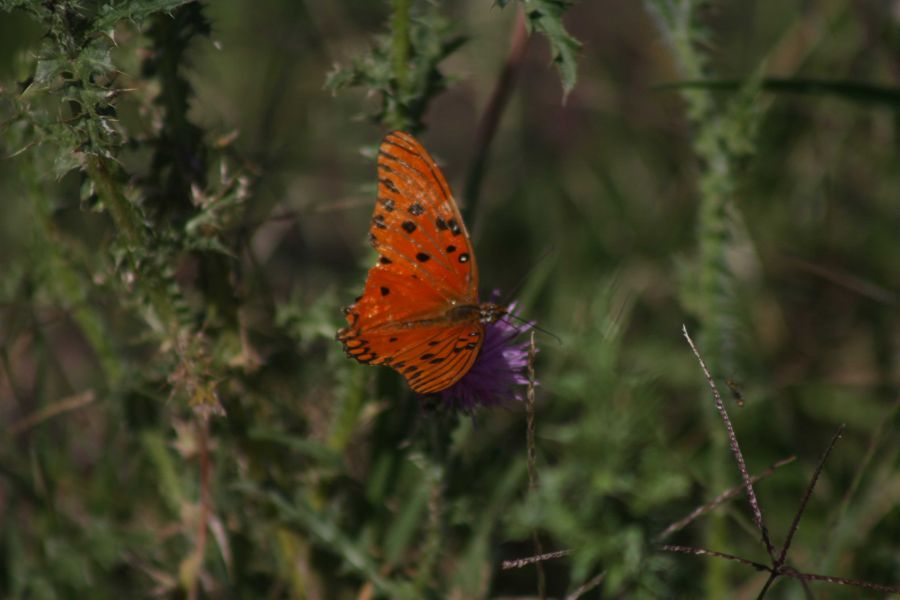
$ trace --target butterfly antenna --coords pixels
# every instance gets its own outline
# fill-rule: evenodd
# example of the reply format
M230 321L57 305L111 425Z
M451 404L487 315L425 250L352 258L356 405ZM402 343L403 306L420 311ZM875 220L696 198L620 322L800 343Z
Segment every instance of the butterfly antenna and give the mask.
M534 329L551 337L555 340L562 346L562 341L560 337L548 330L539 326L535 322L524 319L516 315L510 314L509 313L505 316L515 319L523 324L528 325L530 329Z

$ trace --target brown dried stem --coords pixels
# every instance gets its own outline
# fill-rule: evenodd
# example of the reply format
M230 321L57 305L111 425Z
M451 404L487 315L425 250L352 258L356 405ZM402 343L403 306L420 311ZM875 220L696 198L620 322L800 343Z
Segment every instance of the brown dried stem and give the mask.
M563 550L532 556L511 560L502 561L501 569L506 570L515 569L544 561L567 556L573 552L570 548Z
M841 424L822 456L807 487L798 509L793 519L787 535L778 557L774 562L768 578L758 597L762 598L777 578L784 573L784 566L792 540L798 529L800 520L805 510L825 463L838 439L842 436L845 426Z
M664 545L660 548L665 551L720 558L741 563L769 573L769 577L757 597L759 600L763 598L774 583L781 575L801 581L808 596L812 596L806 582L813 581L821 581L843 585L849 585L882 592L900 593L900 588L872 583L864 581L801 572L785 565L791 544L824 466L837 441L841 438L845 428L843 423L838 429L821 457L806 489L777 558L763 522L761 510L752 486L755 479L750 477L730 420L714 381L705 363L684 325L683 334L700 364L713 394L717 408L726 427L732 451L736 459L743 479L749 502L753 510L755 520L772 562L771 566L733 555L701 548L681 546ZM677 530L682 523L686 524L716 505L729 496L730 490L711 502L712 507L706 510L706 505L670 527L660 534L659 539ZM781 464L777 463L769 468L769 472Z
M497 129L501 116L507 105L518 73L521 67L529 38L523 9L519 6L511 36L509 53L499 75L478 128L472 162L469 171L464 192L464 198L470 221L474 219L482 182L487 163L489 150Z
M604 571L583 584L565 597L565 600L576 600L602 583L606 575L606 571Z
M684 336L701 366L713 395L716 407L726 427L731 449L739 468L756 525L759 530L767 551L771 559L775 560L774 548L769 537L768 531L764 524L762 513L757 498L755 494L750 476L730 419L714 380L706 364L689 334L684 324L682 330Z
M709 556L726 559L753 567L757 570L771 572L771 567L761 563L726 553L714 551L702 548L676 545L663 545L659 548L665 551L702 556Z
M208 440L209 424L208 417L200 416L197 420L197 437L200 465L200 503L198 521L197 540L195 549L194 572L189 584L188 596L189 600L196 600L198 596L198 583L203 564L207 535L207 524L209 517L211 503L210 496L210 482L211 464L209 456Z
M883 585L860 580L808 573L799 572L790 568L783 568L781 572L782 575L803 581L821 581L834 584L859 587L865 589L882 592L890 594L900 594L900 587Z
M714 551L702 548L672 545L663 545L659 548L664 551L701 556L708 556L732 561L751 566L760 571L769 572L772 576L757 598L762 598L770 586L772 581L779 576L789 577L803 582L818 581L835 584L853 586L875 591L883 592L891 594L900 594L900 587L872 583L867 581L801 572L789 567L781 567L777 569L751 560L726 553Z
M744 485L740 484L720 494L709 502L697 508L683 518L671 524L656 537L657 541L661 541L678 531L682 529L701 516L709 512L725 502L733 498L739 494L744 490ZM755 483L771 475L779 468L795 461L797 457L792 455L773 464L761 473L752 477L750 482Z
M799 508L795 515L777 561L776 562L776 567L783 565L790 547L793 538L799 526L799 522L805 510L820 475L828 458L836 443L842 436L846 425L842 423L834 435L822 456L810 481L803 497Z
M527 463L529 483L529 492L533 494L538 490L538 475L536 465L535 420L535 383L536 379L534 365L536 353L535 332L531 330L528 358L528 385L526 397L527 439ZM538 591L539 597L543 600L546 596L546 578L542 562L536 560ZM541 555L543 551L538 533L535 529L532 533L532 538L536 555Z

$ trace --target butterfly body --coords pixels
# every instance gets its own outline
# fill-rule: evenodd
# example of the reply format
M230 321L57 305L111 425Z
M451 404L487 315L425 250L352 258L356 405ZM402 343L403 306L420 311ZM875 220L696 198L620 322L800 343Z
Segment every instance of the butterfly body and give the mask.
M399 131L388 134L380 145L378 156L378 196L370 227L369 240L379 255L367 278L363 294L345 310L348 326L340 330L337 336L348 355L363 363L390 366L402 374L415 392L434 393L450 387L467 373L476 359L484 338L484 325L502 317L507 311L499 305L478 302L478 272L471 243L460 213L442 173L426 150L410 135Z

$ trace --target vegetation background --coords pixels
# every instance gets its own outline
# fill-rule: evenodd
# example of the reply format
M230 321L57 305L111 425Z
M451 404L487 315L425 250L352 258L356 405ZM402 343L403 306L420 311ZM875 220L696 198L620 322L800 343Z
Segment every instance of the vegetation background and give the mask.
M777 2L470 0L453 2L328 0L186 3L176 0L0 0L0 466L0 598L267 598L758 597L769 574L735 562L664 551L658 537L665 527L741 481L701 370L679 330L686 322L723 392L751 474L794 454L797 458L755 486L776 548L783 542L819 458L841 422L847 427L823 469L787 562L801 571L900 586L900 201L900 3L884 0L784 0ZM473 232L484 290L516 291L524 314L562 339L538 336L535 444L538 486L529 487L524 406L479 411L472 417L424 408L394 372L348 361L333 336L372 259L365 239L376 187L373 150L387 129L413 129L443 166ZM762 561L767 555L742 494L666 539ZM884 597L886 592L782 577L765 595L781 598ZM544 552L570 548L570 555L517 569L502 569L502 561L537 554L535 538ZM512 52L523 21L534 35Z

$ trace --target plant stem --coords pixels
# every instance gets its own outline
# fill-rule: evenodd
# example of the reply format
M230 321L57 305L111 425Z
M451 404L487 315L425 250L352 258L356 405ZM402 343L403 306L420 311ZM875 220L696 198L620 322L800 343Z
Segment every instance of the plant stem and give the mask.
M392 65L395 84L395 102L393 112L386 115L386 121L391 128L403 128L407 123L403 101L408 91L408 69L410 46L410 18L411 0L393 0L392 35Z
M96 191L112 218L117 231L124 241L135 276L145 280L137 282L149 301L163 327L168 330L175 328L177 323L177 310L166 292L167 284L152 265L142 269L139 258L142 252L149 254L148 236L138 212L123 194L114 175L115 164L108 159L98 155L88 155L85 168L95 187Z
M199 416L196 425L196 438L199 452L200 468L200 493L197 538L195 549L194 569L188 591L188 600L196 600L198 596L198 583L204 560L207 538L207 522L209 518L211 502L210 491L210 479L211 467L208 443L209 427L207 417Z
M535 331L531 330L528 358L528 385L526 397L526 406L527 428L526 432L528 476L529 482L529 493L535 495L538 489L539 481L536 463L535 423L535 376L534 363L536 354ZM542 600L546 599L546 577L542 561L535 562L537 577L538 596ZM532 538L535 554L540 555L544 553L537 529L533 529Z
M470 223L475 223L476 209L480 195L481 184L486 170L490 147L503 113L508 104L515 81L522 64L529 37L523 9L519 6L511 35L509 53L498 77L477 131L474 153L464 190L464 200Z
M708 351L708 364L713 378L720 376L730 353L728 319L730 276L724 255L728 247L726 209L731 193L731 164L721 138L723 120L708 90L684 89L681 94L687 106L687 114L695 129L693 136L695 154L704 162L699 182L699 207L697 234L698 245L699 293L696 304L697 316L701 322L700 343ZM706 56L697 50L698 27L695 21L696 3L689 0L677 3L657 2L647 0L645 4L650 12L656 16L661 31L667 38L674 55L680 75L687 80L706 79ZM714 412L704 411L710 443L708 452L709 488L717 490L727 487L726 435L717 424ZM709 598L727 597L729 590L726 562L714 561L709 564L705 586ZM709 548L722 547L727 541L724 514L713 512L708 524L705 543Z

